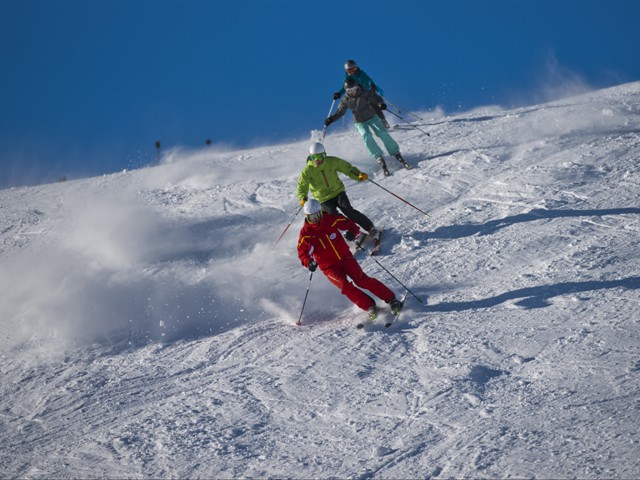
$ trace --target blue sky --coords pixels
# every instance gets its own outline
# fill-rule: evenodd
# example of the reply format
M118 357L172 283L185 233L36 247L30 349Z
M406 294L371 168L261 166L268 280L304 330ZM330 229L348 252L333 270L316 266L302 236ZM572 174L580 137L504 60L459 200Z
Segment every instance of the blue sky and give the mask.
M585 86L599 88L640 79L640 2L619 0L404 1L258 0L201 1L99 0L73 1L0 0L0 188L96 175L153 164L156 158L156 140L165 148L174 146L201 147L208 138L215 144L241 147L308 139L312 129L321 129L332 100L330 95L341 86L344 61L352 58L381 86L390 102L409 110L442 108L448 114L485 105L518 106L548 100L551 95Z

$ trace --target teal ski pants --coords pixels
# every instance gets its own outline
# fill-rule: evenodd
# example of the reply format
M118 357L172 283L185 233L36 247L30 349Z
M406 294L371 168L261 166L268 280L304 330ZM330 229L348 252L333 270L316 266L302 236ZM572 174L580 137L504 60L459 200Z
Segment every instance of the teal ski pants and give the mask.
M368 121L355 123L355 127L363 139L370 155L375 159L377 159L383 156L383 151L378 145L373 137L373 132L382 141L388 153L392 156L400 152L398 144L390 135L384 127L379 117L377 115Z

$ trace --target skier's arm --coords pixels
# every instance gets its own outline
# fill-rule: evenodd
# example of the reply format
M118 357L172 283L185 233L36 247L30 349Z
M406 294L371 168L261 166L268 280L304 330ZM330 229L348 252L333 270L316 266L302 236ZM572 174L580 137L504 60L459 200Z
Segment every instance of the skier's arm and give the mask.
M343 216L339 216L338 220L335 222L335 226L338 230L343 232L348 231L352 233L354 238L360 233L360 227L355 222L348 218Z
M302 265L306 268L308 268L309 263L313 258L310 253L311 247L309 243L306 240L307 237L301 231L300 235L297 249L298 255Z
M384 104L384 100L381 96L376 93L372 92L367 92L368 94L366 98L374 107L378 108L379 106Z
M359 71L359 75L357 79L358 82L369 90L371 90L375 91L374 87L374 83L372 79L361 69Z
M340 102L336 111L333 115L329 116L325 121L325 125L327 126L342 117L345 113L347 109L345 98L343 98Z
M300 202L306 201L308 197L309 186L309 182L305 174L304 169L300 174L298 179L297 186L297 196ZM301 203L302 206L305 203Z
M362 172L359 169L348 162L347 161L337 157L336 157L336 170L348 176L354 180L359 180L359 177Z
M383 95L383 90L372 80L370 76L360 69L359 72L361 72L363 80L363 82L359 82L363 85L364 85L366 84L368 89L374 93L376 93L380 95Z

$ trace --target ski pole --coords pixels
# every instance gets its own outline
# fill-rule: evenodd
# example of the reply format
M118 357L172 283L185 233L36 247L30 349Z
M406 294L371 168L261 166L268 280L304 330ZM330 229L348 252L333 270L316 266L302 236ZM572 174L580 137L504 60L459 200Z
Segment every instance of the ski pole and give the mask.
M400 113L402 113L402 109L399 106L395 105L383 97L383 100L389 105L390 105L396 109ZM423 121L424 119L408 111L405 112L417 119Z
M431 135L427 132L419 128L401 116L389 109L387 109L388 112L399 118L415 129L427 135L428 136L430 136Z
M301 205L296 212L291 220L282 233L273 246L274 249L275 247L284 235L289 228L296 217L300 211L303 207L302 205Z
M310 274L308 286L306 292L303 303L299 318L297 322L296 323L297 326L301 326L302 324L301 320L304 309L309 292L312 278L313 276L313 272L310 273Z
M422 213L426 216L430 216L428 214L412 204L394 193L387 189L381 185L374 181L369 178L368 180L375 185L386 191L388 193L394 196L408 205Z
M423 303L423 301L418 297L407 287L386 268L374 257L370 255L368 256L373 260L389 275L397 282L408 292L414 297L421 303ZM358 245L358 249L363 250L364 250L364 248Z
M325 125L323 130L321 138L320 143L323 143L325 137L326 131L328 127L329 126ZM336 101L337 100L333 99L329 112L326 118L327 118L330 116L333 109L333 107Z

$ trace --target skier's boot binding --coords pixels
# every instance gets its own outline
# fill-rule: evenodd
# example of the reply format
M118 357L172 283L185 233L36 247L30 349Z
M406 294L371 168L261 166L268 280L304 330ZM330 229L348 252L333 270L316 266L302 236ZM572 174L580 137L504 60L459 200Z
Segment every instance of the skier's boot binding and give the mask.
M385 161L381 156L377 161L381 166L383 170L383 172L385 176L389 176L390 174Z
M404 168L408 170L412 168L412 167L409 163L405 161L401 154L399 152L395 154L395 158L399 161Z

